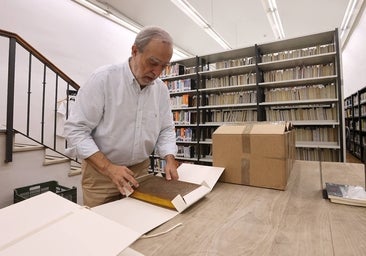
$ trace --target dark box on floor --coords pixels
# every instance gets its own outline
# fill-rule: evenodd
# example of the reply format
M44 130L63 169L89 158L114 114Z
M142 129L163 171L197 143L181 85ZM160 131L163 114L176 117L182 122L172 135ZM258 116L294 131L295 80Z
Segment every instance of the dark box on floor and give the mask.
M75 203L77 203L77 188L75 187L70 188L63 186L59 185L57 181L49 181L47 182L35 184L28 186L14 189L14 203L21 201L40 194L49 191L53 192Z

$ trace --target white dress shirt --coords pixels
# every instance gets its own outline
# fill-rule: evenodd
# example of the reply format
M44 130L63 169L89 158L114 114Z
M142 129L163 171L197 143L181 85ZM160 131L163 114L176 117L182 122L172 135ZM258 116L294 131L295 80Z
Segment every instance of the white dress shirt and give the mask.
M68 156L76 156L82 160L99 151L103 153L115 164L130 166L141 162L147 159L153 151L161 157L171 154L176 155L177 149L174 128L174 124L170 104L168 88L161 80L157 79L142 90L134 77L127 61L121 64L102 67L95 71L84 86L80 87L71 114L65 124L64 130L68 143L68 147L65 152Z

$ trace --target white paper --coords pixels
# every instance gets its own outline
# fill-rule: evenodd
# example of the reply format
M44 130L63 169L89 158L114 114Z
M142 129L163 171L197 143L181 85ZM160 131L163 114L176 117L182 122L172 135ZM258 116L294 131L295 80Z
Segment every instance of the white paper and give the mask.
M58 196L56 197L50 192L41 194L36 197L31 198L1 209L0 212L0 225L2 232L0 232L0 245L3 245L15 240L19 237L31 233L38 228L46 225L56 219L67 214L71 211L79 208L80 206Z
M106 217L134 230L142 235L160 225L171 219L179 213L173 210L168 209L148 203L135 199L128 197L123 199L109 203L105 204L92 208L93 211Z
M140 235L139 233L91 211L75 204L51 192L46 193L36 196L11 206L1 211L0 221L2 229L1 235L0 256L28 255L47 256L75 255L82 256L117 255L136 240ZM5 230L11 232L11 237L4 239L7 234ZM5 225L4 221L11 221ZM12 225L15 229L10 229ZM26 216L31 213L29 218Z
M189 164L184 163L179 166L177 170L179 175L179 180L189 182L196 184L201 184L204 182L206 182L210 189L211 191L217 182L221 175L224 170L224 168L220 167L216 167L199 165Z
M122 252L119 254L117 255L120 256L144 256L143 254L137 251L132 249L132 248L129 247L127 248Z

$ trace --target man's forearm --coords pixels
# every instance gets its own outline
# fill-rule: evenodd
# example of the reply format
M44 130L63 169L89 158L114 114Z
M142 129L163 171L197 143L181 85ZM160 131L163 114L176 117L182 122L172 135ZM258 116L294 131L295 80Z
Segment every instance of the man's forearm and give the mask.
M109 169L109 168L112 164L111 161L101 152L99 151L97 152L85 159L86 162L90 164L95 168L101 173L107 176L110 176Z

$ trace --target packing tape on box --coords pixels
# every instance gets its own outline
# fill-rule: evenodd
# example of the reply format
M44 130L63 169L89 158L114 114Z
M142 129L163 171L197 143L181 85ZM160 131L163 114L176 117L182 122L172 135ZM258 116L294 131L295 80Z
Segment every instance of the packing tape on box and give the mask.
M252 129L253 125L249 124L244 127L242 138L242 152L246 154L250 154L251 152L250 134Z
M246 158L242 158L241 161L241 183L244 184L250 184L250 160Z

